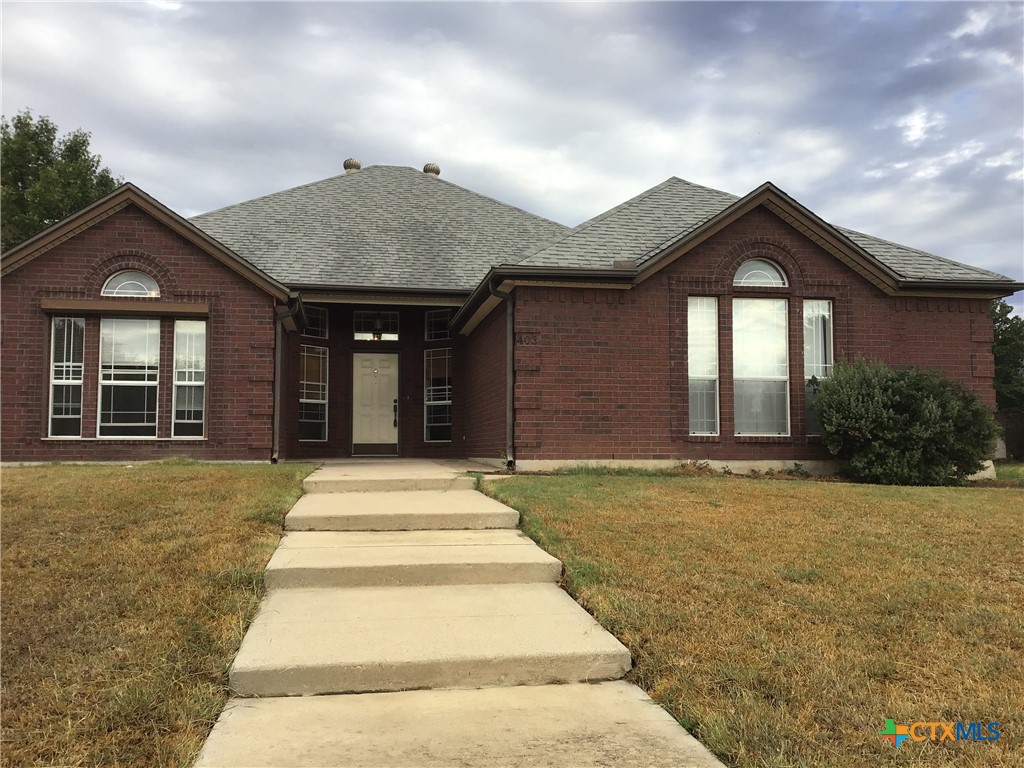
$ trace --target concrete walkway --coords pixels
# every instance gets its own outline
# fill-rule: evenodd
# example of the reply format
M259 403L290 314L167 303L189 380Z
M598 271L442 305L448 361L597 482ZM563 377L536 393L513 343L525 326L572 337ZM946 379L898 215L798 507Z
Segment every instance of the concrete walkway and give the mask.
M344 766L672 766L680 768L722 765L638 688L619 680L632 665L628 650L557 586L562 565L515 529L519 514L475 491L462 465L391 459L330 462L305 480L306 493L286 518L287 534L267 567L267 595L229 672L234 697L219 718L197 762L197 768L340 768Z

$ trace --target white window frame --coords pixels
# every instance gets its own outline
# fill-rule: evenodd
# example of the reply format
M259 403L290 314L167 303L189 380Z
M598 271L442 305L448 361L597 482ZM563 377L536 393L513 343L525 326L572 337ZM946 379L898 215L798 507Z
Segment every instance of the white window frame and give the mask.
M299 442L310 443L326 443L329 438L329 349L323 346L302 344L300 349L299 408L298 420L300 425ZM302 422L320 423L320 420L302 419L302 404L323 405L323 438L301 438L301 426ZM316 350L316 354L322 358L323 382L312 382L303 378L305 367L302 363L302 359L307 354L307 350ZM310 391L306 389L308 383L314 385L320 390L321 397L308 397Z
M424 384L423 437L425 443L452 443L451 435L447 440L430 439L428 429L428 414L430 406L448 406L449 419L447 424L436 424L431 426L448 426L450 431L452 426L452 347L429 349L424 350ZM446 361L446 379L448 383L444 386L440 387L431 386L429 376L431 369L430 361L443 357Z
M450 340L451 336L449 327L453 311L450 307L440 309L426 310L424 322L424 337L425 341L443 341ZM443 318L444 324L442 336L436 330L432 330L432 321L436 322L439 318Z
M84 416L84 369L85 321L84 317L56 316L51 319L50 377L47 436L63 439L81 439ZM53 430L54 418L71 419L76 417L62 416L58 417L54 413L54 392L56 386L79 386L79 429L77 435L54 435ZM68 362L66 356L73 351L73 341L70 348L65 334L65 361L59 364L55 361L56 345L56 327L59 320L81 325L82 331L82 339L81 360ZM58 366L64 370L58 376Z
M769 259L759 258L753 258L745 261L738 267L733 282L733 286L746 287L756 287L783 288L789 286L788 279L784 270L777 264ZM753 265L764 265L777 274L773 275L768 271L759 269L740 277L741 272ZM769 279L748 281L748 277L759 272Z
M160 297L160 291L159 286L151 276L139 270L133 269L119 271L109 277L105 282L101 290L101 296L114 297L132 297L155 298ZM115 279L128 275L138 275L146 281L152 283L152 288L147 287L144 283L136 279L132 280L135 284L139 285L142 290L129 292L120 292L120 286L116 289L111 289L110 285Z
M806 435L811 436L818 436L822 435L822 430L812 431L809 416L810 401L808 385L812 376L820 379L827 378L831 375L834 364L834 306L832 300L826 299L806 299L803 303L804 363L805 401L805 415ZM809 340L808 327L806 321L809 305L826 304L828 318L826 335L822 349L825 353L826 361L822 362L809 363L808 358Z
M207 390L206 383L206 363L208 356L207 320L192 320L176 319L174 325L173 366L171 423L171 438L186 440L200 440L206 437ZM203 331L202 368L178 368L179 339L179 324L184 322L203 323ZM203 402L201 420L177 420L179 389L203 389ZM200 435L180 435L176 434L178 424L194 424L199 422L202 426L202 431ZM179 373L184 374L184 378L179 379ZM197 379L197 374L201 374L201 378ZM189 334L190 338L195 335Z
M718 436L720 432L720 371L719 366L720 358L718 338L718 298L711 296L689 296L687 303L687 353L688 377L687 400L689 432L690 436ZM696 339L694 335L694 324L690 321L699 312L708 312L708 302L714 321L710 336L714 347L714 363L715 373L712 377L705 374L695 374L692 369L693 355ZM715 431L695 431L690 410L692 406L692 391L689 386L689 381L715 381Z
M160 346L161 324L159 318L143 318L105 317L100 319L99 358L98 371L96 437L102 440L157 440L159 435L160 371ZM152 371L154 379L141 381L119 381L115 379L105 381L103 356L104 346L104 325L109 322L141 321L156 324L156 365L155 369L146 369L146 376ZM129 435L101 434L103 426L103 394L106 387L146 387L154 389L154 420L152 424L146 423L140 426L153 426L153 435ZM120 425L110 425L115 427Z
M400 337L400 312L390 310L383 311L365 310L354 310L353 315L353 340L358 341L386 342L393 341L398 341ZM381 327L380 332L380 338L374 338L377 333L376 329L369 331L365 330L368 321L372 321L374 326L379 320Z
M329 311L325 308L313 306L306 306L304 309L308 319L315 317L321 318L319 328L314 328L308 323L301 334L306 337L327 340L329 335L328 323L329 317Z
M789 347L789 300L784 298L742 297L734 298L732 307L733 359L733 398L734 434L738 437L790 437L792 432L792 422L791 389L789 375L790 352ZM745 376L741 377L736 375L737 353L736 347L738 338L736 316L736 306L738 302L749 302L761 301L782 302L785 319L783 330L786 354L784 367L785 375L773 376ZM767 432L740 432L737 424L738 402L737 383L742 381L760 382L784 382L785 386L786 421L786 429L785 433Z

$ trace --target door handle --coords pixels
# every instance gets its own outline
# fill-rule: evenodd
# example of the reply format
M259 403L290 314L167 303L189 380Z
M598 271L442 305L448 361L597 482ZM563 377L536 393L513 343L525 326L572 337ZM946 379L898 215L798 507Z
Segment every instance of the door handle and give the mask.
M394 417L393 426L398 428L398 421L397 417L398 407L398 400L394 398L393 405L393 411Z

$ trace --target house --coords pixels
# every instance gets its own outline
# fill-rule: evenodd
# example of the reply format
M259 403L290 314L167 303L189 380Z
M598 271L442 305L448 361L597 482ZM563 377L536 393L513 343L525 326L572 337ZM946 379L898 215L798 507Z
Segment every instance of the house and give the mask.
M183 455L202 459L259 461L373 455L437 458L466 457L534 469L583 460L638 462L814 462L828 458L810 412L808 379L828 376L834 362L863 358L934 368L963 383L994 408L991 302L1024 286L1000 275L829 224L768 182L741 198L673 178L572 229L449 183L436 168L366 167L350 159L343 174L185 220L130 183L2 256L2 412L0 456L4 461L140 460Z

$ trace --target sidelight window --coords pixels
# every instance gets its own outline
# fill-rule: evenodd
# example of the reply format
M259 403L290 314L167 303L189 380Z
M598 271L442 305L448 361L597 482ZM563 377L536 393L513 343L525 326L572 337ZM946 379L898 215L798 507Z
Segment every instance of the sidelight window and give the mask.
M429 442L444 442L451 441L452 429L452 389L451 366L451 348L425 350L424 355L425 380L424 385L424 441Z
M300 354L299 439L303 441L327 441L328 371L328 348L302 344Z
M718 346L718 318L717 299L713 297L689 297L687 319L689 430L690 435L717 435L719 431Z
M84 357L84 318L66 317L54 317L52 321L51 348L51 371L50 436L80 437L82 422L82 400Z

